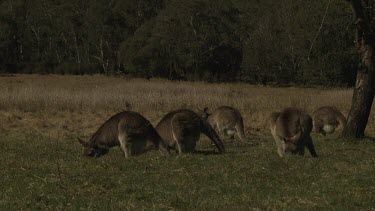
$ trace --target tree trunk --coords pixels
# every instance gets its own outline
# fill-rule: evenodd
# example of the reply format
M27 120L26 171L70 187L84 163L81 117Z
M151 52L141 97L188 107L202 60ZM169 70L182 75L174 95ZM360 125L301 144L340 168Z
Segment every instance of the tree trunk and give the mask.
M348 123L342 132L341 137L346 138L362 138L369 118L374 97L375 81L374 67L375 59L374 53L375 37L371 28L371 22L373 18L370 14L372 13L372 8L368 0L348 0L352 7L356 25L356 45L359 55L360 60L357 72L356 84L354 89L351 108L348 117Z

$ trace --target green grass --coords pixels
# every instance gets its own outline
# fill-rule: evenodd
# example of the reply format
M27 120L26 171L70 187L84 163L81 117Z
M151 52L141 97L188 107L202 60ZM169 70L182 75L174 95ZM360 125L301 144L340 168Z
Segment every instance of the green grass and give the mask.
M253 135L245 142L226 142L227 153L223 155L205 154L189 154L178 156L174 154L167 158L161 157L156 151L144 154L135 158L125 159L119 148L112 148L108 154L98 159L81 157L81 147L75 139L57 140L40 135L24 133L4 129L0 133L0 167L0 210L49 209L93 209L97 210L108 209L187 209L246 209L250 208L291 209L333 209L337 210L370 209L375 207L375 142L368 140L356 141L324 140L317 136L313 137L319 158L314 160L307 151L305 157L296 156L278 157L274 143L268 133L260 137ZM203 135L198 147L199 150L211 152L213 148Z
M317 108L328 105L338 107L345 115L349 112L353 89L289 88L262 87L245 84L211 84L194 82L172 82L161 80L152 81L95 76L56 76L18 75L14 77L0 77L0 150L0 210L50 209L54 210L153 209L203 210L210 209L228 210L249 208L303 210L307 209L342 210L375 209L375 142L368 140L353 141L325 140L318 136L313 137L319 159L314 159L306 152L305 157L295 156L279 158L267 124L269 114L289 106L301 108L311 115ZM127 101L131 103L134 110L142 114L154 125L169 111L181 108L191 109L209 107L211 111L222 105L228 105L239 109L243 115L246 134L250 134L247 141L225 143L227 153L223 155L203 154L172 155L168 158L161 157L158 152L151 152L132 159L125 159L119 148L112 148L108 154L98 159L82 157L82 149L75 137L87 139L109 117L124 109ZM375 108L373 105L366 132L371 137L375 137ZM212 152L211 144L204 138L199 142L198 150Z

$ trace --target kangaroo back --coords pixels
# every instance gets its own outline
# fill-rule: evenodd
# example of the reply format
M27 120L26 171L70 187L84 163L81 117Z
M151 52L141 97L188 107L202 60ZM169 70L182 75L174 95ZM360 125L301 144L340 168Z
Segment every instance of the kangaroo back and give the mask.
M285 108L279 115L276 121L276 128L277 134L281 137L283 137L286 141L291 142L295 142L299 140L303 134L308 133L310 133L312 128L312 121L310 116L308 115L303 114L299 109L291 108Z

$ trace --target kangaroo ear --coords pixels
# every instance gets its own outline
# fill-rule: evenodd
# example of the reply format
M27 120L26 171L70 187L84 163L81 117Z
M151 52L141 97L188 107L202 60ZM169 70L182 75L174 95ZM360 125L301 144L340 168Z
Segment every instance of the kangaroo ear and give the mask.
M132 105L127 101L125 101L125 106L127 111L132 111Z
M88 145L89 144L78 137L77 138L79 142L82 146L87 147Z

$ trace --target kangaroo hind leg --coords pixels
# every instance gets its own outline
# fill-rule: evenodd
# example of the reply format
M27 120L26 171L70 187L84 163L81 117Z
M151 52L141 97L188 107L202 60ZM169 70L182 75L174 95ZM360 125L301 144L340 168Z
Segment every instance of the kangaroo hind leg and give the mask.
M124 152L125 158L127 158L131 157L131 146L129 146L129 138L126 132L122 131L120 133L119 131L118 139L120 143L120 147L123 152Z
M315 150L312 139L310 135L309 134L306 138L306 146L313 158L314 157L318 157L318 156Z

